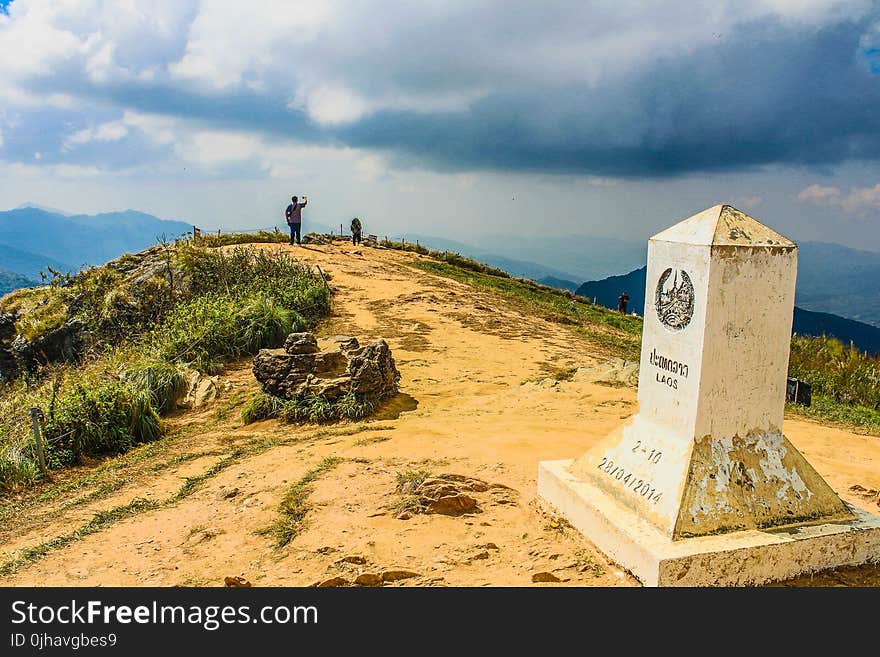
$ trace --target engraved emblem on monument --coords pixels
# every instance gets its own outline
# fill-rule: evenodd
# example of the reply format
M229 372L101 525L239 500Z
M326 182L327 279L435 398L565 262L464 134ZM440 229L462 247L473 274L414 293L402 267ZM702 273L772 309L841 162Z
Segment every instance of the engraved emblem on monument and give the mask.
M694 311L694 287L688 274L683 270L674 270L668 267L660 276L655 293L655 303L658 319L667 328L677 331L685 328L691 321Z

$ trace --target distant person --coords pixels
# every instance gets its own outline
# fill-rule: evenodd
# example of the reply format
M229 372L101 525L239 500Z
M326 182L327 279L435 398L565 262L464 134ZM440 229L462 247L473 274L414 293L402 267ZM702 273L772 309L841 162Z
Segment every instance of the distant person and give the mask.
M361 223L358 217L352 219L351 223L352 241L353 245L357 245L361 243L362 227Z
M306 206L308 202L307 198L304 194L302 203L298 201L298 196L292 196L291 203L286 207L285 214L286 221L290 228L290 240L289 244L292 246L295 240L297 245L301 244L301 240L302 208Z
M627 314L627 308L629 297L626 291L623 291L621 295L619 296L618 301L618 311L623 314Z

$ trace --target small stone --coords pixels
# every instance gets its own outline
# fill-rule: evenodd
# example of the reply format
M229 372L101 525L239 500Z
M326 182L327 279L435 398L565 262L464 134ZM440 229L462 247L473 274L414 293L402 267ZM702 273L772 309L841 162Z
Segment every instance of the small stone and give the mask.
M357 555L350 555L346 556L339 560L339 562L344 562L353 564L362 565L366 564L367 560L363 556Z
M355 579L355 584L362 586L381 586L383 583L383 579L380 575L373 573L362 573Z
M499 550L499 548L496 544L492 542L489 542L479 547L485 548L483 549Z
M319 554L327 554L338 551L336 547L330 546L325 546L321 547L316 550Z
M532 575L532 582L535 583L556 582L560 582L561 580L550 572L539 572Z
M489 552L487 551L483 551L471 557L475 560L484 560L489 558Z
M408 512L402 512L396 516L396 519L403 520L408 520L412 518L412 515Z
M236 487L230 490L221 491L221 499L229 499L234 497L241 493L241 490Z
M224 581L226 587L231 588L247 587L251 587L253 585L243 577L239 576L234 576L232 577L225 577Z
M344 578L338 576L323 581L317 584L317 587L339 587L348 586L349 582Z
M427 513L430 513L455 516L476 510L477 504L475 499L467 495L462 494L443 496L432 502L427 509Z
M420 576L420 574L415 572L401 569L396 569L392 570L388 570L382 573L382 580L385 582L391 582Z

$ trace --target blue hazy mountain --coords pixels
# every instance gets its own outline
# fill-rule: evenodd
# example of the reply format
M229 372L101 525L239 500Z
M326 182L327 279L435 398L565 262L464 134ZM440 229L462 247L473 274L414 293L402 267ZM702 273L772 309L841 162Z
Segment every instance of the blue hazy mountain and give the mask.
M558 278L564 281L596 281L638 268L646 262L647 242L636 242L610 238L598 238L582 236L513 238L509 236L480 237L476 245L455 244L451 249L506 270L515 275L522 275L555 287L570 289L566 283L551 283L548 278ZM796 305L806 310L829 313L880 327L880 253L860 250L836 244L816 242L799 242L799 260ZM435 249L442 240L425 236L425 241ZM556 273L542 273L544 268L554 269ZM503 264L503 258L508 259L509 267Z
M72 264L42 255L22 250L6 244L0 244L0 269L18 274L34 280L39 281L40 277L39 273L41 270L48 273L47 266L64 272L76 269Z
M851 342L861 349L873 353L880 352L880 328L869 324L828 313L811 311L795 305L793 323L793 333L816 336L827 335L835 337L847 344ZM621 292L626 291L630 298L628 309L643 315L645 305L646 267L642 267L624 275L609 277L601 280L584 282L576 291L577 294L609 308L617 308L618 298Z
M562 270L552 265L531 260L517 259L505 254L503 244L492 243L491 248L481 247L442 237L418 234L408 234L406 238L407 242L418 242L433 250L444 251L452 251L486 264L503 270L516 277L526 278L542 282L541 279L550 278L557 279L566 283L571 283L576 288L578 284L570 282L583 279L573 273ZM389 235L389 239L395 240L400 238Z
M830 313L878 326L880 326L880 253L854 249L836 244L816 242L805 242L799 244L796 304L805 309Z
M78 269L83 266L102 264L127 252L136 252L156 243L161 238L173 240L192 228L189 224L177 221L163 220L148 214L131 210L90 215L64 215L32 207L25 207L0 212L0 245L58 263L67 263L66 269ZM11 269L4 260L0 259L0 268Z
M38 204L31 202L27 202L20 205L14 209L36 209L44 211L50 213L57 214L63 216L72 216L73 213L67 212L63 210L43 205Z
M30 287L40 283L35 279L26 277L16 272L0 269L0 297L14 290L22 288Z
M546 276L537 280L537 282L554 288L567 290L573 292L579 287L579 284L569 280L561 279L551 276Z

